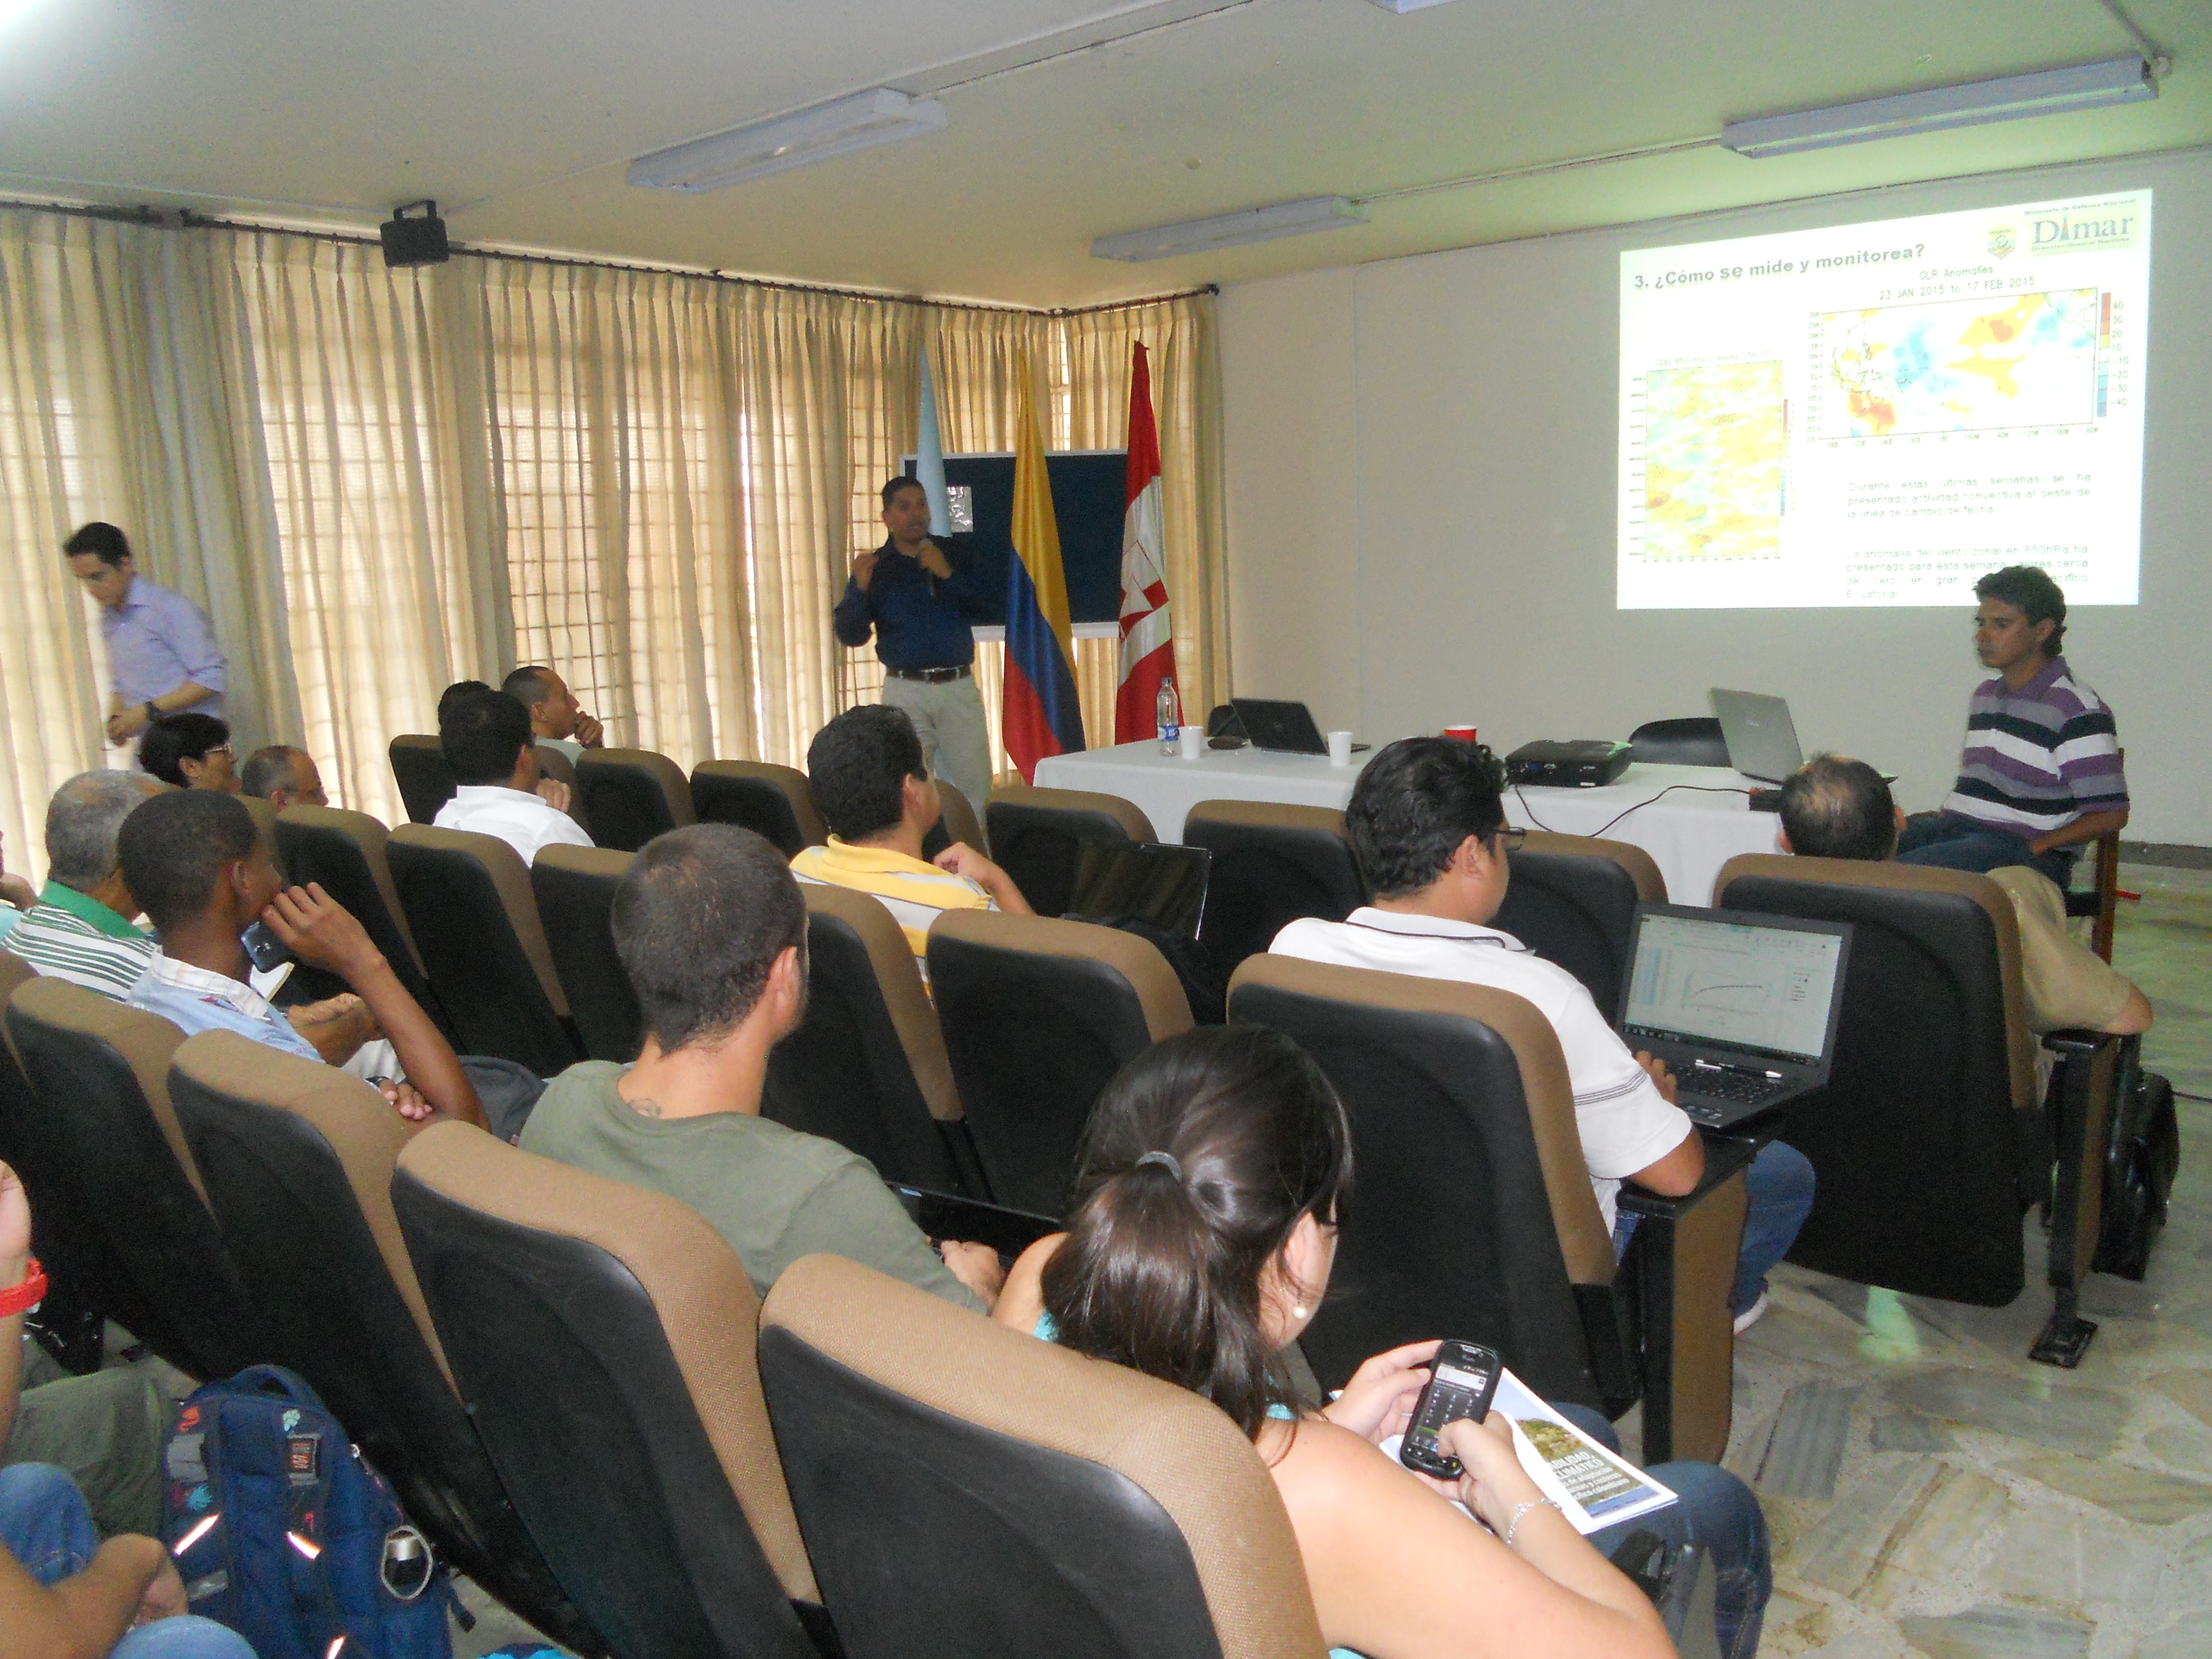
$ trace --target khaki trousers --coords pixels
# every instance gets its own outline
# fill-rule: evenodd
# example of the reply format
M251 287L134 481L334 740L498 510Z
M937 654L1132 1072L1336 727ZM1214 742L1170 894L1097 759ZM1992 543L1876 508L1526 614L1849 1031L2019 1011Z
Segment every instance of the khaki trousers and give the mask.
M903 709L914 723L922 745L925 763L933 775L962 790L981 820L992 784L987 725L976 681L972 674L940 684L914 681L887 674L881 699L884 704Z

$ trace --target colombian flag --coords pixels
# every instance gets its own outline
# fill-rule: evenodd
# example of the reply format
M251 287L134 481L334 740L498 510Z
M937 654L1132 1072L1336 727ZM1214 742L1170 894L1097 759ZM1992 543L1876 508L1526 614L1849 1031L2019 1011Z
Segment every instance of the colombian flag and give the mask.
M1060 542L1047 472L1043 425L1027 354L1018 366L1020 389L1011 537L1015 557L1010 562L1002 720L1004 744L1024 781L1032 781L1036 762L1051 755L1083 750L1085 744L1073 669L1073 641Z

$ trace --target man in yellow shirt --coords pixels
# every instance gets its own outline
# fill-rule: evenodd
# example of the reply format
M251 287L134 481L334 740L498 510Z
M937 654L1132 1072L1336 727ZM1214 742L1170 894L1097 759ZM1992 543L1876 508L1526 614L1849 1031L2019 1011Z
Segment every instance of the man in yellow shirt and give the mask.
M908 716L899 708L881 704L856 707L836 717L815 737L807 756L811 793L831 836L828 846L805 848L792 860L798 880L842 886L870 894L883 902L900 924L927 981L927 938L931 925L946 910L990 908L1023 915L1034 911L1007 874L972 846L955 842L930 862L921 856L923 840L941 817L937 783L927 772L921 741Z

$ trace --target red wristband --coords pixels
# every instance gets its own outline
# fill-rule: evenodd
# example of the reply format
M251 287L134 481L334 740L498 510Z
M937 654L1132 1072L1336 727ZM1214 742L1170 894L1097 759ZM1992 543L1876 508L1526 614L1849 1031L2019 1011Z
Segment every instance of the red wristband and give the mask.
M17 1285L0 1291L0 1319L29 1312L38 1306L49 1288L48 1276L37 1258L28 1257L25 1277Z

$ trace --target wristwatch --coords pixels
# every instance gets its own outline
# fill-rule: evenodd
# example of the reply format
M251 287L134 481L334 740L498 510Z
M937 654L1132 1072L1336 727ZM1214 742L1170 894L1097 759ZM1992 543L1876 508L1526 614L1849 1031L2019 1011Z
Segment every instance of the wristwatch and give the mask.
M149 726L160 718L161 713L153 700L148 700L143 706L145 713L147 722Z

